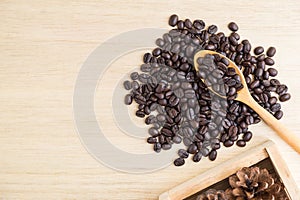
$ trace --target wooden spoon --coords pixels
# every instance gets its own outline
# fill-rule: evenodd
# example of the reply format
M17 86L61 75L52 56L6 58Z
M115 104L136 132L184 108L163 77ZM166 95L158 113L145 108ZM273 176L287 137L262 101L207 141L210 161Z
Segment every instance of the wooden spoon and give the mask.
M213 51L205 50L200 50L202 51L197 52L194 57L194 62L195 70L198 71L199 69L199 65L197 61L198 57L203 57L207 54L217 54L222 57L226 58L229 62L229 66L227 67L231 67L235 69L236 73L240 76L241 82L243 84L244 88L240 90L236 93L238 94L235 100L239 101L244 103L253 109L265 122L267 124L288 144L296 151L300 154L300 138L295 134L288 129L271 114L257 103L253 98L250 93L246 82L243 74L239 68L235 65L236 64L223 55L219 53ZM211 88L210 89L214 92Z

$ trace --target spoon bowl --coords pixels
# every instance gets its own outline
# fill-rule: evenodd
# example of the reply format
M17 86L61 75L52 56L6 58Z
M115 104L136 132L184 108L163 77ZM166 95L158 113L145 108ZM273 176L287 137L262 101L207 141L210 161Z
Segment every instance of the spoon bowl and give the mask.
M202 58L206 56L205 55L209 54L214 55L218 55L223 58L228 59L229 63L228 67L234 68L236 72L240 77L241 82L243 86L243 88L237 92L237 97L234 99L247 105L255 111L265 122L267 124L288 144L296 151L300 154L300 138L286 127L270 113L258 104L253 98L250 93L244 76L241 70L237 67L235 63L225 56L217 52L208 50L202 50L198 52L197 52L194 57L194 66L196 71L200 70L199 69L198 58ZM209 88L211 91L220 96L220 95L215 92L210 88ZM225 98L227 97L221 96Z

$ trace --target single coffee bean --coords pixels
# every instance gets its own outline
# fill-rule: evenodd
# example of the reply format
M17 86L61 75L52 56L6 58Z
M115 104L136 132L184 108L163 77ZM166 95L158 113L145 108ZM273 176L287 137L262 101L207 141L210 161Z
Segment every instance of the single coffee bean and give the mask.
M149 63L151 59L151 57L152 57L150 53L146 53L145 55L144 53L143 61L144 59L144 63Z
M182 158L176 158L178 159L174 160L174 165L177 166L181 166L185 164L185 160Z
M132 87L132 85L130 81L126 80L127 81L124 81L123 85L126 90L130 90Z
M159 133L159 132L156 128L152 127L148 130L148 132L149 134L154 137L158 135Z
M275 63L273 59L269 57L268 57L264 59L265 63L270 66L274 65Z
M127 94L124 99L124 103L127 105L130 105L131 104L133 99L131 94Z
M184 22L182 20L178 20L177 25L178 29L182 30L183 28L184 30Z
M188 149L188 153L195 154L197 151L197 146L195 144L191 144Z
M246 146L246 142L243 140L238 140L236 143L237 146L241 147L245 147Z
M201 160L202 156L201 152L197 152L193 157L193 161L195 162L199 162Z
M178 151L178 155L182 158L188 158L189 157L189 153L185 150L183 149L179 149Z
M212 150L209 154L209 158L212 162L213 161L216 159L217 155L217 151L216 150Z
M228 27L231 31L236 32L234 31L238 31L238 26L235 22L230 22L228 25Z
M145 116L144 112L140 110L136 111L136 116L142 118L146 117Z
M138 72L133 72L130 74L130 78L133 80L137 80L139 76Z
M193 24L190 19L186 19L184 22L185 27L189 29L191 29L193 26Z
M251 140L252 136L252 133L248 131L249 132L244 133L243 138L243 140L247 142Z
M275 77L278 73L278 71L277 70L273 68L269 68L268 71L270 76Z
M153 137L149 137L147 140L148 143L151 144L155 144L157 141L157 139Z
M283 113L280 109L279 111L275 112L274 117L278 119L278 120L282 118L283 117Z
M155 152L159 153L161 150L161 144L158 142L154 144L153 148Z
M193 22L193 26L198 30L202 30L205 26L205 25L204 21L200 20L196 20Z
M227 140L223 143L225 147L229 147L233 145L234 144L233 141L229 140Z
M263 53L264 52L264 48L261 46L259 46L254 49L254 53L255 55L259 55Z
M174 14L170 16L169 21L169 25L173 27L176 26L176 25L178 21L178 16L175 14Z
M279 96L279 100L282 102L284 102L290 99L291 97L292 96L288 93L284 93L286 94L283 94Z
M276 52L276 48L274 47L270 47L267 51L267 53L266 53L268 57L273 57L274 56Z
M174 136L172 139L175 144L180 144L182 140L183 139L179 136Z
M208 27L208 33L211 34L215 34L218 30L218 29L216 25L212 25Z
M152 52L152 55L155 56L159 56L162 52L163 51L159 48L155 48Z
M276 93L280 95L281 95L287 92L288 89L286 85L282 84L283 85L279 85L276 90Z
M163 150L168 150L172 148L172 145L168 144L163 144L162 147Z

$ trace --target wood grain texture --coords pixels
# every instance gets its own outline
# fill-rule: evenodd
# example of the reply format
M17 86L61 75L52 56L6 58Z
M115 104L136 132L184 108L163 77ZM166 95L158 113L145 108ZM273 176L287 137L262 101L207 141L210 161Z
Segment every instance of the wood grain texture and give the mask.
M253 140L245 149L235 147L220 151L217 161L211 162L204 160L197 164L189 162L182 168L169 167L153 173L136 175L117 172L104 166L95 160L85 149L78 138L73 118L72 99L75 81L81 66L90 53L104 41L123 32L147 27L168 28L167 23L168 16L175 12L182 18L202 18L209 24L214 23L227 33L226 24L234 19L239 25L241 38L248 38L253 45L272 46L277 47L276 66L279 71L279 79L288 85L293 98L287 103L283 103L285 115L282 121L296 134L300 135L299 115L300 111L299 66L298 61L300 25L300 1L281 1L277 0L265 2L256 0L252 1L235 1L234 6L228 1L125 1L46 1L2 0L0 4L0 91L0 199L83 199L120 200L157 199L159 194L243 152L268 137L275 141L296 182L300 185L300 157L270 129L262 123L250 128L256 134ZM108 138L121 148L130 151L142 152L149 149L142 140L129 139L125 136L120 136L117 132L108 130ZM123 73L131 70L141 63L141 52L120 59L110 66L114 69L123 68ZM110 84L108 79L103 85L99 85L95 95L97 100L96 113L99 120L111 122L109 118L105 119L101 111L109 112L108 101L103 102L96 97L103 95L100 88ZM118 70L112 70L112 76L118 77Z

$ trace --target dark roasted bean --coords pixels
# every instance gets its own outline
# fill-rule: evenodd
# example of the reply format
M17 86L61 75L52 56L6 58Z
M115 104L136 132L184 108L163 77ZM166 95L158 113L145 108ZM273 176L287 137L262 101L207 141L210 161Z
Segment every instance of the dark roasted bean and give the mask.
M208 32L209 34L213 34L217 32L218 30L217 26L216 25L212 25L208 27Z
M176 26L176 25L178 21L178 16L175 14L174 14L170 16L169 21L169 25L173 27Z
M189 154L186 150L182 149L179 149L178 151L178 155L182 158L188 158Z
M124 103L127 105L130 105L131 104L133 99L131 94L127 94L124 99Z
M185 160L182 158L176 158L178 159L174 160L174 165L177 166L181 166L185 164Z
M263 53L264 52L264 48L261 46L259 46L254 49L254 53L255 55L259 55Z
M236 143L237 146L241 147L245 147L246 146L246 142L243 140L238 140Z
M284 93L286 94L283 94L279 96L279 100L282 102L284 102L290 99L291 97L292 96L288 93Z
M196 29L201 30L205 27L205 25L204 21L200 20L195 20L193 23L193 25Z
M161 150L161 145L158 141L157 143L155 143L153 148L155 152L159 153Z
M212 162L213 161L216 159L217 155L217 151L216 150L212 150L209 154L209 158Z
M278 120L282 118L283 117L283 113L280 109L279 111L275 112L274 117L278 119Z
M201 160L202 156L201 152L197 152L193 157L193 161L195 162L199 162Z
M266 53L268 57L273 57L275 55L276 51L275 47L270 47L267 51L267 53Z
M243 140L248 142L249 141L250 141L252 137L252 133L248 131L249 132L246 132L243 136Z
M238 25L234 22L230 22L228 25L228 27L230 30L236 32L234 31L238 31Z
M278 73L278 71L277 70L273 68L269 68L268 71L270 76L275 77Z
M126 90L130 90L132 87L132 83L130 81L126 80L127 81L124 81L123 85Z
M149 137L147 140L148 143L151 144L155 144L157 141L157 139L153 137Z
M271 66L275 64L274 60L272 58L268 57L264 59L264 60L266 64L267 65Z

